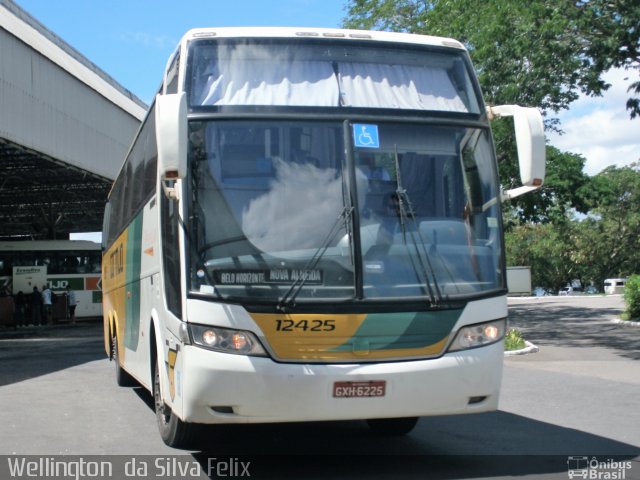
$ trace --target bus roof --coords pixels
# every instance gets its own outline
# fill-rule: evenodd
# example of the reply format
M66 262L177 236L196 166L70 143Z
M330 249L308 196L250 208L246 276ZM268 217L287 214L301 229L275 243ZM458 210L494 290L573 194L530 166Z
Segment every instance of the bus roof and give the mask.
M216 37L233 38L259 37L272 38L323 38L327 39L368 40L376 42L385 42L404 43L445 47L466 50L464 46L457 40L449 38L424 35L392 32L327 28L291 27L223 27L199 28L189 30L183 37L182 42L202 38L212 38Z
M27 240L23 241L0 241L0 251L60 251L83 250L101 250L101 244L85 240L36 240L30 241Z

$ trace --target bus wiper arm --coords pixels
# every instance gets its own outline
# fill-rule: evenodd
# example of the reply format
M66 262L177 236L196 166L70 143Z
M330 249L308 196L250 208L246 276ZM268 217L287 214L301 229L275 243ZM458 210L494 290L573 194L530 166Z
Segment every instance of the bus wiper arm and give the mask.
M196 244L189 232L189 230L180 216L178 216L178 222L182 229L189 245L191 250L191 256L195 256L197 265L198 271L202 271L209 285L214 288L214 292L217 296L221 296L220 295L217 288L215 288L215 284L213 279L208 270L206 265L200 257L197 252Z
M340 230L341 224L349 222L354 209L354 207L345 206L341 212L327 235L319 247L314 253L303 270L303 274L292 283L287 291L280 300L277 306L277 310L284 312L287 306L292 305L308 279L311 271L315 268Z
M394 154L396 171L396 193L398 200L398 207L403 241L408 250L406 220L410 217L413 223L414 228L409 231L409 235L416 253L416 256L420 265L420 271L423 272L429 298L432 307L438 307L441 301L442 296L434 270L416 219L412 204L406 190L402 184L399 160L396 146ZM417 268L412 259L412 264L417 273ZM416 233L420 241L416 240Z

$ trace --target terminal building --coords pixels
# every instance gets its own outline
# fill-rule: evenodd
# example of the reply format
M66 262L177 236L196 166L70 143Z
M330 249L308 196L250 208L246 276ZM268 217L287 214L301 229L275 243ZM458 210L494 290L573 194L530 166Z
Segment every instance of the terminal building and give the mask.
M67 239L70 233L101 231L103 211L108 193L147 109L147 105L73 48L10 0L0 0L0 240L31 239Z

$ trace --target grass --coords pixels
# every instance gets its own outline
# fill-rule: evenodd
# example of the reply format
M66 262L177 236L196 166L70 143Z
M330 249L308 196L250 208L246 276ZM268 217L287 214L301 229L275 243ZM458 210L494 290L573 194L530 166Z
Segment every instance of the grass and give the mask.
M505 337L505 350L508 351L519 350L525 348L526 344L524 339L519 331L515 329L510 329L507 333Z
M630 314L626 311L621 314L621 319L627 321L639 322L640 320L640 318L631 318Z

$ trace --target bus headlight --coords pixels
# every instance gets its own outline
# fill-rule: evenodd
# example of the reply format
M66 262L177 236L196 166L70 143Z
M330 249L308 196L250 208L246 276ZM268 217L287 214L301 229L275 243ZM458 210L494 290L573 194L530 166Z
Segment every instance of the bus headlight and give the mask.
M236 330L207 326L190 324L189 326L194 345L221 352L235 354L257 356L268 356L256 336L250 332L246 331Z
M468 325L460 328L449 348L448 351L457 351L480 347L501 341L505 334L506 326L506 319L501 319L472 325Z

